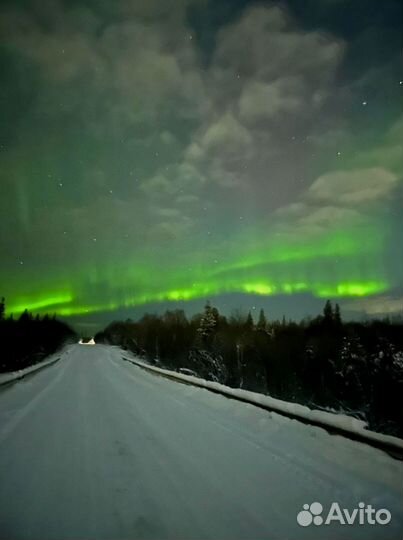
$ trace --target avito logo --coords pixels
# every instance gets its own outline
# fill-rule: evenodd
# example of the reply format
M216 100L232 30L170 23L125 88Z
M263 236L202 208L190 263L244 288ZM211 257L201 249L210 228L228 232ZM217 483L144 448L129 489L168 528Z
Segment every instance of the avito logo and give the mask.
M362 525L366 524L375 525L385 525L390 523L392 517L390 511L386 509L375 509L371 505L367 505L363 502L358 503L358 508L349 509L340 507L339 503L333 502L326 516L323 515L323 505L317 501L312 503L303 505L303 510L298 513L297 517L297 521L300 526L306 527L312 524L317 526L330 524L336 522L342 525L350 525L357 524Z

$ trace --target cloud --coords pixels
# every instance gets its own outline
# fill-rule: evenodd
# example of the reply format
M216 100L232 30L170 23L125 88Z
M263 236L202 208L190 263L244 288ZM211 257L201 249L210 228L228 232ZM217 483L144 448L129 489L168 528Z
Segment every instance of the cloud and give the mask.
M350 171L334 171L321 176L310 186L308 195L312 200L321 201L332 201L336 203L349 205L364 204L383 199L391 193L396 186L398 179L393 173L381 168L373 168L371 169L362 169Z
M190 6L205 5L207 0L148 0L144 2L128 0L125 0L117 3L117 7L118 13L124 16L144 18L150 21L160 20L166 18L181 19L186 16L186 11Z
M160 134L160 135L162 142L167 145L173 144L177 141L174 135L169 131L165 131Z
M130 0L86 2L86 6L54 0L36 3L35 12L17 2L14 7L0 10L1 40L10 65L21 74L18 87L33 89L28 98L17 101L25 104L14 142L5 150L0 175L18 179L18 205L8 193L0 204L17 210L12 218L25 231L30 228L34 241L29 256L39 266L49 252L67 269L70 261L82 265L96 255L101 262L113 253L117 268L126 264L126 255L147 265L146 250L170 248L174 261L197 257L208 265L213 251L220 251L220 259L235 259L254 242L264 250L276 234L293 247L338 227L365 223L372 205L388 198L396 184L396 171L383 162L376 150L357 152L357 163L334 172L325 152L333 152L343 142L355 141L348 124L338 112L341 82L338 78L347 44L334 35L302 27L281 4L253 4L238 12L237 18L219 28L208 52L191 26L187 7L203 4L204 0L154 0L137 2ZM401 125L396 123L382 146L398 155ZM12 245L25 245L19 230ZM63 176L63 195L55 179ZM13 265L11 249L2 249ZM68 223L68 241L62 236ZM351 99L350 87L343 95Z
M248 159L252 150L253 141L251 133L238 121L232 113L227 112L219 118L209 124L198 134L185 152L185 158L196 165L203 165L207 167L210 173L208 179L212 179L211 173L213 168L229 172L233 163L238 164L240 157L243 159Z
M146 232L145 236L145 240L155 245L161 245L167 242L175 242L175 247L177 247L177 242L189 237L194 224L192 219L183 215L177 216L170 215L164 217L176 218L174 219L164 220L151 225ZM172 243L170 248L173 248Z
M221 29L217 34L216 45L209 65L202 79L205 108L198 127L194 132L183 155L185 161L189 161L199 168L208 181L220 187L232 189L237 188L244 193L255 190L259 204L268 197L264 191L269 184L268 173L273 174L286 191L290 181L290 163L284 152L292 135L297 136L305 131L306 127L325 105L332 93L332 86L346 46L339 38L314 31L302 31L286 10L271 6L252 6L244 11L237 20ZM282 188L270 193L271 204L274 209L281 201ZM319 121L312 126L312 132L318 134L323 130ZM310 149L307 142L301 151Z
M167 227L171 230L171 236L177 236L177 234L173 235L171 228L172 223L168 226L167 218L175 221L176 232L180 231L183 232L191 225L193 226L200 214L200 201L199 194L206 180L195 167L190 163L183 162L166 170L162 170L155 175L147 179L141 184L140 189L146 198L145 204L151 205L153 217L155 224L153 228L158 231L162 231L163 235L166 235ZM159 229L157 225L158 221L161 221L165 224ZM157 233L153 238L158 238Z
M311 208L298 218L298 225L312 230L328 230L338 226L341 224L352 223L358 220L360 214L354 209L332 206L325 206L317 208Z
M310 244L321 238L331 237L335 232L348 229L357 231L366 227L368 223L367 216L353 209L336 206L316 206L305 203L296 203L282 209L275 213L274 217L270 220L270 229L274 237L277 238L276 243L280 241L287 245L301 246Z
M161 173L160 173L147 180L141 185L141 189L148 195L152 197L162 197L166 195L170 196L175 194L179 189L177 185L172 182L168 179Z
M284 118L283 114L293 114L297 113L302 109L303 99L301 92L300 83L296 78L285 78L269 83L265 83L254 81L246 85L242 92L239 102L239 113L241 118L245 121L264 121L281 116Z
M362 167L363 165L377 167L382 166L392 171L396 174L401 176L403 164L403 155L401 142L403 139L403 115L400 115L383 134L381 132L376 144L368 148L362 149L353 156L352 161L353 166L358 167Z
M397 296L397 297L385 295L385 296L361 299L356 301L343 304L343 309L354 312L359 312L364 313L369 316L396 315L403 315L403 296Z
M301 31L286 11L276 7L254 6L244 12L238 21L224 28L219 32L215 57L215 64L222 69L227 69L230 65L234 71L242 76L249 75L266 82L276 80L285 76L300 76L309 78L311 84L316 85L332 79L336 75L334 71L341 59L344 51L344 45L342 41L320 32L314 31Z
M12 23L5 25L4 41L35 63L42 78L41 88L32 107L33 114L42 118L59 119L62 110L66 120L78 115L84 128L83 138L92 136L98 143L107 135L125 142L129 137L138 152L155 143L157 136L166 144L177 142L171 159L175 167L181 162L184 168L192 165L198 172L191 173L223 187L242 186L245 190L252 181L257 189L270 165L270 157L281 151L281 142L272 136L279 121L284 124L284 114L292 115L296 131L303 129L304 121L297 117L309 114L309 108L322 102L342 56L344 44L336 38L311 31L301 31L286 10L275 7L254 6L245 10L235 22L224 27L217 34L216 46L208 66L201 64L196 37L185 17L188 6L203 3L198 0L164 2L156 0L144 4L120 0L112 5L104 2L95 10L81 6L68 8L60 2L55 2L50 9L43 9L39 18L27 9L14 8L5 12L5 19ZM142 190L167 192L176 190L159 178L143 183ZM145 174L150 178L163 174L158 166ZM180 126L184 121L188 126L185 132Z
M251 137L249 133L234 117L231 113L227 113L215 122L209 125L207 129L201 138L201 146L211 152L218 148L222 151L227 151L229 155L236 153L240 150L244 150L251 142Z
M359 247L362 252L373 249L373 245L378 245L382 241L382 233L373 227L378 214L378 210L391 195L398 184L398 179L394 174L386 170L379 168L377 169L362 169L351 171L338 171L326 173L314 181L306 192L302 194L300 200L279 208L274 212L269 220L271 229L277 237L282 239L283 243L308 244L316 239L342 231L350 231L361 238ZM348 247L348 237L343 234L339 240L341 248L343 243Z

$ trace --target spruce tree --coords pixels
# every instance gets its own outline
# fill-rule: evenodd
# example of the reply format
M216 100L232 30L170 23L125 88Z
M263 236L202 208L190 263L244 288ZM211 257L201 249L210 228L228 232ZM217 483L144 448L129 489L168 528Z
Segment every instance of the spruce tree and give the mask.
M245 324L246 329L249 330L253 330L254 326L254 323L252 315L250 311L249 310Z
M259 317L257 325L257 329L261 331L265 331L267 328L267 320L263 309L261 309L259 315Z
M341 325L342 322L341 317L340 307L338 303L336 303L334 313L334 320L337 325Z
M204 313L200 321L200 325L197 331L203 342L209 341L217 325L216 313L213 310L209 302L207 302L204 309Z
M329 322L333 321L333 308L330 300L327 300L323 311L325 321Z

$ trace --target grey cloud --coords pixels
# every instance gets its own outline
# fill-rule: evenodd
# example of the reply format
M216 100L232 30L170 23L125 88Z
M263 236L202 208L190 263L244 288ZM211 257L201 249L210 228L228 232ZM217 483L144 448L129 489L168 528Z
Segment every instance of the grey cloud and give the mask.
M397 178L393 173L381 168L374 168L370 169L361 169L349 171L336 171L325 174L316 180L309 189L309 195L313 200L322 201L331 201L342 204L353 205L373 202L383 198L389 195L397 185Z
M183 162L181 164L170 167L168 171L160 171L155 175L147 179L141 184L140 188L147 198L154 205L158 204L162 205L162 213L156 212L157 215L162 216L166 210L167 205L178 205L182 209L175 208L172 212L180 213L185 217L188 211L192 209L192 205L198 200L198 195L205 182L204 176L190 163ZM184 203L189 203L188 209L183 207ZM193 213L193 218L197 217Z
M231 113L227 113L216 121L211 123L207 128L199 140L199 145L204 151L204 153L217 154L230 159L234 156L238 156L240 152L246 152L246 156L249 152L248 151L252 144L252 137L249 131L237 121Z
M312 83L328 81L334 77L334 70L341 60L345 46L342 41L316 31L306 32L298 30L295 22L290 19L286 12L274 7L257 6L251 8L243 14L239 21L232 25L223 29L219 35L215 60L219 67L232 66L235 72L245 75L251 75L265 81L272 81L285 76L285 70L288 75L301 75L305 77L309 76Z
M285 11L277 7L253 6L245 11L238 20L222 29L217 35L217 46L207 73L203 78L207 107L199 128L195 132L184 154L184 160L193 163L202 170L208 180L222 186L232 188L237 186L244 191L254 186L259 190L265 185L265 177L272 171L287 184L288 171L283 159L285 129L292 124L294 134L304 132L305 127L324 105L332 93L332 85L346 45L336 38L312 31L301 31ZM312 128L319 141L322 127L319 122ZM278 195L273 194L273 206Z
M403 297L399 296L395 297L393 296L385 295L383 296L378 296L369 298L361 299L343 304L343 309L355 312L364 313L370 316L389 315L403 315Z
M382 138L379 140L377 145L362 150L354 155L352 159L352 164L356 167L362 167L363 165L377 167L381 166L389 169L398 175L401 175L403 164L403 154L401 141L403 140L403 115L400 115L390 127Z
M88 199L82 201L83 209L67 209L62 221L76 223L74 233L78 239L83 229L95 235L94 222L105 229L105 246L114 243L112 230L126 231L135 238L133 250L140 250L143 239L161 242L188 237L190 231L205 225L199 207L212 208L216 200L223 201L237 220L249 211L256 220L264 219L277 230L302 236L302 231L325 230L331 223L357 219L352 205L375 201L391 192L397 179L384 168L339 172L322 174L312 185L306 197L294 178L303 174L312 149L320 149L327 121L326 102L337 97L337 71L343 59L345 43L336 37L316 31L302 30L284 9L257 4L242 12L237 20L219 30L209 65L201 65L196 36L192 36L185 14L186 7L200 0L153 1L128 1L98 2L97 9L65 7L60 1L43 4L42 21L48 18L46 26L26 10L15 9L3 14L2 42L31 61L38 71L41 80L30 113L43 122L40 137L52 137L55 119L70 128L72 140L92 141L87 153L93 157L91 161L84 159L75 182L90 186ZM148 151L148 170L125 179L130 188L123 205L110 203L99 194L128 174L126 168L141 169L143 157ZM329 146L343 137L332 122L333 134ZM214 220L224 222L228 215L214 208ZM29 139L21 128L19 144L24 149ZM159 162L153 147L167 153ZM290 140L295 134L299 142L298 147ZM296 202L284 206L284 198ZM277 215L270 215L274 208L279 208ZM51 219L58 220L57 209Z
M301 89L298 80L292 79L280 79L270 84L254 81L245 86L242 92L239 102L239 112L242 119L246 121L263 121L287 114L296 114L301 108L302 102Z

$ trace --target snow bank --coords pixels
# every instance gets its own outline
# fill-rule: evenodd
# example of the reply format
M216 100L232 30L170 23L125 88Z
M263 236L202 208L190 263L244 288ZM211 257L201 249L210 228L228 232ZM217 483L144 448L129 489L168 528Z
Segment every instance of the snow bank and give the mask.
M41 369L58 361L62 353L63 352L59 351L49 357L43 361L27 367L23 369L12 372L0 373L0 386L22 378L29 374Z
M403 451L403 440L396 437L375 432L366 429L367 423L361 420L345 415L312 409L301 404L288 402L269 396L245 390L232 388L219 383L206 380L149 365L135 358L128 358L125 351L124 359L140 367L167 377L213 391L217 393L267 409L310 424L315 425L370 444L386 450L396 451L400 456Z

